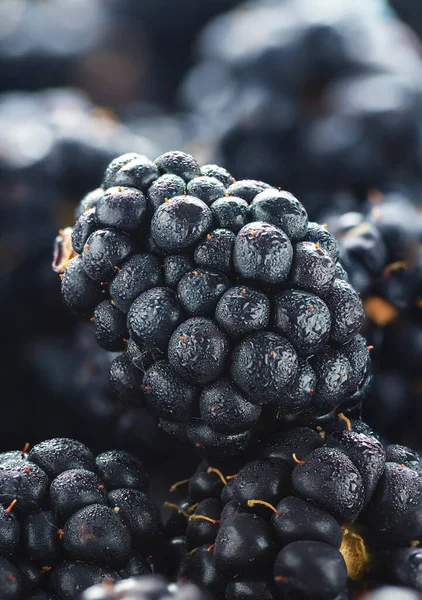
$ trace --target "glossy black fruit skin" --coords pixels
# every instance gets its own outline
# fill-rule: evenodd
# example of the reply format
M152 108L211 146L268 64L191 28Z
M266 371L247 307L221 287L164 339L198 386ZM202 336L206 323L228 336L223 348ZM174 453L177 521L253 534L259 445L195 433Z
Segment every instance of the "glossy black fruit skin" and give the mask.
M283 462L276 459L261 459L249 462L239 472L233 484L233 500L244 508L248 508L248 501L252 501L258 499L268 502L273 505L277 504L280 499L288 494L290 490L290 481L291 469ZM263 507L262 510L268 514L268 508ZM260 509L260 507L254 507L255 511Z
M347 455L356 467L361 475L365 491L365 498L364 507L368 504L384 471L386 458L385 451L381 443L374 438L364 434L351 431L344 431L327 437L326 441L328 445L338 448Z
M91 208L82 213L74 225L72 232L72 245L74 249L78 254L82 254L86 242L88 238L98 227L96 216L96 208Z
M271 224L279 228L286 233L292 242L297 242L305 237L308 227L308 220L306 211L302 204L291 194L285 191L280 191L268 189L256 195L251 204L251 208L252 218L256 221L263 221Z
M332 319L332 324L330 336L333 341L339 344L344 344L351 340L361 329L364 319L364 312L362 302L354 289L346 282L342 280L335 280L330 291L325 297L325 301L330 311Z
M323 298L328 293L336 273L336 266L330 255L322 247L310 242L300 242L294 246L294 255L290 277L293 286L316 294Z
M328 308L322 299L313 294L299 290L289 290L276 295L274 302L275 306L274 315L274 329L287 338L294 347L298 355L304 357L316 354L325 346L330 335L331 325L331 316Z
M87 275L84 269L82 257L75 257L69 262L64 271L61 286L61 291L64 302L71 310L82 316L86 317L91 316L95 307L101 300L103 296L103 292L101 286Z
M99 504L93 504L79 510L70 517L64 525L63 546L65 550L73 559L102 564L106 566L117 568L121 567L129 560L131 543L130 533L124 527L118 515L112 508Z
M23 589L23 583L18 570L7 558L0 557L0 584L4 600L21 600L24 587Z
M57 533L58 527L52 511L38 511L27 516L23 524L23 541L25 552L30 561L41 567L45 565L54 565L58 557L59 549L59 539Z
M214 164L206 164L201 167L201 175L212 177L217 179L222 182L225 187L227 187L234 183L234 179L230 173L224 168L218 165Z
M132 540L133 548L141 552L147 552L157 538L159 530L160 516L158 510L151 502L146 494L138 490L132 488L128 488L111 490L108 495L110 506L114 509L113 511L116 515L116 510L124 530L127 528L131 534Z
M338 261L339 255L339 248L338 243L334 236L329 232L327 228L323 226L313 222L309 222L308 226L308 230L303 240L307 242L313 242L314 244L318 243L320 247L324 249L331 257L334 262Z
M292 263L293 249L290 241L282 230L269 224L261 222L255 222L244 226L237 235L234 247L233 260L236 271L239 275L247 280L265 285L280 285L287 280Z
M99 454L96 458L96 466L101 477L108 491L121 488L132 488L142 491L146 491L147 475L141 461L131 454L125 451L119 450L111 450Z
M265 520L255 514L239 514L233 516L230 520L222 521L215 543L214 553L216 565L220 571L233 573L261 565L266 565L274 556L276 547L271 529Z
M203 385L213 382L221 376L226 366L226 361L229 351L229 343L227 337L211 320L200 317L194 317L183 322L173 333L168 344L168 355L170 366L187 382Z
M299 358L298 363L298 369L296 377L290 386L285 389L271 405L275 419L283 418L287 415L294 415L303 412L310 404L314 398L317 382L317 378L314 370L306 359Z
M177 297L185 314L191 317L197 316L205 317L212 316L218 301L223 294L230 286L230 280L222 273L202 268L198 268L185 274L178 283L177 290Z
M117 272L109 287L110 295L117 307L123 312L127 312L134 301L140 294L149 289L156 287L160 287L163 283L161 267L160 262L157 257L146 253L140 253L130 257Z
M68 438L54 438L35 445L28 453L28 460L39 466L50 478L54 478L64 471L71 469L86 469L91 471L95 470L95 461L92 453L82 442Z
M191 247L199 241L207 232L211 230L213 223L212 214L208 206L203 202L195 197L186 195L174 197L160 206L156 211L151 222L151 234L154 242L162 252L167 253L179 252Z
M420 537L422 530L421 514L422 498L422 489L419 476L416 472L409 468L396 463L386 462L384 472L379 482L374 494L367 507L364 514L365 521L369 528L378 532L378 536L384 539L400 542Z
M8 506L15 500L23 510L34 510L38 507L42 507L45 500L49 484L48 478L44 471L36 465L5 463L0 465L0 501L3 505Z
M114 185L114 180L116 175L120 170L124 166L134 160L142 159L147 158L142 155L135 153L127 153L113 159L111 163L108 166L105 172L102 184L102 186L105 190Z
M230 274L232 270L233 266L232 254L236 237L234 233L227 229L217 229L212 231L196 246L194 254L195 265L219 271L226 274Z
M107 567L95 565L89 565L79 562L64 561L51 571L50 584L51 588L58 598L65 600L72 600L81 591L93 585L101 583L106 580L113 581L121 579L117 571Z
M146 157L142 157L129 162L122 166L115 176L113 181L114 186L123 186L135 188L144 192L146 191L153 181L157 179L159 176L157 168L153 162Z
M75 213L75 219L78 220L81 215L85 212L91 209L95 208L98 202L104 193L104 189L100 187L95 189L84 196L77 206Z
M302 598L323 598L329 600L333 600L342 592L346 590L347 584L347 569L343 558L339 551L331 546L322 542L314 541L296 541L284 547L278 554L275 562L274 573L276 580L282 592L300 593Z
M78 510L91 504L107 504L107 495L105 487L98 475L90 471L79 469L65 471L54 479L50 487L50 502L55 513L59 515L61 519L66 520L74 513Z
M185 274L194 270L194 263L193 259L186 255L171 255L164 258L164 268L165 286L176 289L179 282Z
M267 332L258 332L247 337L235 348L232 354L231 376L236 385L245 393L250 401L259 404L265 404L275 400L282 390L289 386L295 378L298 368L298 357L293 347L287 339L275 333Z
M309 540L323 542L329 544L338 549L340 547L342 539L342 530L337 520L332 517L330 513L319 509L309 502L300 498L293 496L286 496L275 506L280 514L274 514L271 518L273 529L284 545L292 542Z
M83 267L87 275L92 279L100 283L107 282L115 275L116 271L115 267L119 267L126 258L133 252L134 246L133 240L127 233L106 229L98 229L89 237L86 244L82 255Z
M181 308L176 298L174 291L169 288L161 287L157 287L146 291L135 299L128 313L127 322L129 333L136 343L143 346L164 351L172 333L177 326L182 320L183 316Z
M129 233L136 232L146 221L148 213L147 201L144 195L140 190L130 187L122 187L121 186L108 188L96 206L96 219L99 226L103 228L115 228Z
M189 382L186 382L175 373L168 362L163 360L155 363L146 371L143 380L143 388L146 400L152 412L157 416L166 420L178 422L182 422L189 421L194 411L199 394L199 390Z
M292 475L293 488L302 498L310 500L320 508L329 512L336 518L342 522L353 522L359 515L363 507L365 496L363 482L359 472L347 456L338 449L323 447L315 450L303 458L306 464L298 464L294 469Z
M176 196L184 195L186 188L184 180L176 175L169 174L165 174L155 180L149 188L147 193L147 197L151 211L154 212L160 205L164 203L166 199L170 199Z
M142 373L137 370L133 365L125 353L116 357L110 364L109 377L110 385L117 398L125 405L139 407L144 405L144 398L141 387L142 381Z
M288 430L277 435L264 446L262 453L264 458L275 458L280 459L291 465L292 467L296 464L293 458L293 452L299 460L303 460L306 455L322 445L322 439L315 430L305 427L296 427L293 429Z
M230 335L234 337L242 336L268 327L270 316L270 302L268 297L263 293L248 286L235 286L226 291L220 299L215 310L215 318L219 325Z
M225 194L225 187L221 181L216 178L208 176L202 176L202 175L191 180L187 185L187 194L197 197L208 205L209 205L215 200L221 197Z
M5 512L8 510L2 507L0 509L0 556L7 558L11 557L18 547L21 533L19 521L16 518L12 512Z
M250 217L250 211L247 201L241 198L232 196L225 196L214 201L210 206L215 223L218 227L228 229L237 234L248 222Z
M311 359L311 365L317 376L317 387L314 398L314 403L318 407L320 414L324 414L340 405L347 398L351 388L350 378L351 376L351 366L347 358L340 351L327 347L325 350Z
M161 174L168 173L179 176L186 181L189 181L195 177L200 175L200 168L198 163L191 155L178 151L170 151L158 157L155 161L156 166Z
M202 389L199 401L200 414L203 421L216 431L228 434L234 434L251 429L256 423L261 413L261 407L246 400L233 385L228 379L220 379L219 380L206 386Z
M94 331L96 339L99 345L106 350L113 351L124 350L128 336L126 325L126 315L115 306L114 301L107 300L103 300L96 308L94 312Z
M239 197L243 199L250 204L259 193L267 189L271 188L271 186L265 182L249 179L234 181L226 190L226 194L230 196Z

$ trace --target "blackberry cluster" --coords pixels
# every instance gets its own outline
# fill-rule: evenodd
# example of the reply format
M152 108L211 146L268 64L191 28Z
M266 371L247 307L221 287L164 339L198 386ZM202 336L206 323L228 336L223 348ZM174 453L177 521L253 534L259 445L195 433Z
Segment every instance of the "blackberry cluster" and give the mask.
M214 593L217 599L240 600L259 598L263 600L346 599L352 591L359 592L389 584L422 591L422 552L418 546L422 537L422 462L410 448L397 445L384 446L366 423L340 416L325 429L293 428L276 436L238 470L234 462L204 460L189 482L189 496L179 504L167 503L174 511L166 526L180 545L185 545L186 554L180 563L180 573Z
M107 582L94 586L83 593L80 600L184 600L211 600L209 594L190 582L184 583L170 583L160 576L145 576L131 578L113 585Z
M369 342L374 348L372 353L374 377L373 385L364 408L365 418L375 427L377 431L391 441L399 441L420 447L419 436L422 422L420 376L422 328L421 298L422 294L422 220L419 210L403 195L384 195L373 191L364 210L327 218L331 229L339 241L341 261L349 276L350 282L361 294L366 315L363 331Z
M404 185L420 197L421 155L421 115L422 75L419 44L412 32L386 11L384 2L361 2L327 0L317 5L304 0L286 0L282 3L265 0L260 2L248 2L209 23L199 35L197 64L186 76L182 87L181 105L202 121L197 135L207 161L219 161L238 176L261 179L290 190L304 201L310 216L317 219L330 200L332 191L354 190L360 197L373 187L387 191Z
M166 431L206 451L233 454L245 448L257 423L302 419L309 421L360 401L370 380L369 352L365 340L358 334L364 318L362 303L338 261L338 244L326 227L308 221L306 210L294 196L257 180L236 180L224 169L215 165L200 166L192 156L181 152L168 152L152 162L144 156L129 154L118 157L107 167L102 186L81 200L78 222L62 236L68 260L57 260L57 270L61 272L63 300L76 315L93 320L96 339L105 350L124 351L110 366L110 382L120 400L138 408L146 403Z
M0 454L0 586L2 600L37 600L42 597L51 600L72 600L85 589L104 580L113 580L151 573L150 562L159 547L160 520L158 511L145 493L147 477L141 462L133 456L123 451L106 451L95 457L87 447L78 441L66 438L55 438L36 445L28 452L11 451Z

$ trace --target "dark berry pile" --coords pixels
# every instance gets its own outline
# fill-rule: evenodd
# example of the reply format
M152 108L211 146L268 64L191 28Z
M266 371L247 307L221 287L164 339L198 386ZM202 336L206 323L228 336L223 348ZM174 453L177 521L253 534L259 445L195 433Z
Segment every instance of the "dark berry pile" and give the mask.
M145 493L147 477L141 462L133 456L123 451L107 451L95 457L85 445L72 439L56 438L36 445L28 452L11 451L0 454L0 585L2 600L22 600L44 598L59 600L72 600L86 588L104 580L114 580L151 573L150 563L159 547L160 516L158 511Z
M110 383L122 402L139 408L145 404L159 419L164 430L206 451L233 454L245 448L255 427L268 422L300 419L308 422L360 401L370 379L369 354L365 340L358 334L364 318L362 303L338 261L338 243L325 226L309 222L305 208L294 196L256 180L235 181L224 168L214 165L199 166L193 156L180 152L169 152L152 161L142 155L129 154L118 157L108 166L101 186L81 200L77 223L63 234L63 252L58 256L56 270L61 271L63 300L74 313L93 322L96 339L105 350L124 352L111 363Z
M168 532L186 546L187 553L180 564L180 573L209 589L218 599L235 600L258 598L267 600L286 599L346 599L352 590L391 584L422 591L422 551L418 548L422 533L422 464L419 457L407 447L396 445L383 445L368 425L359 420L350 420L341 415L324 430L298 427L277 435L239 469L233 461L203 461L189 483L189 496L179 504L167 503L174 511L166 526Z
M86 591L82 594L80 600L212 600L207 592L202 590L192 583L170 583L160 576L145 576L143 577L134 577L111 585L107 582L94 586Z
M421 154L422 74L418 41L410 30L387 12L384 2L363 2L327 0L319 4L301 0L286 0L282 3L266 0L259 2L248 2L209 23L199 35L197 63L185 78L181 95L182 106L204 122L197 135L207 161L220 161L237 176L261 179L290 190L304 202L312 219L317 218L330 201L331 192L351 189L362 195L373 187L387 191L405 184L419 199L422 168ZM399 4L411 4L412 0L391 0ZM414 0L414 4L420 12L420 2Z
M372 388L364 407L365 418L374 426L379 433L391 441L398 441L420 447L420 435L422 419L421 406L420 367L422 359L422 315L421 311L422 285L422 218L418 209L403 195L383 195L373 191L364 210L328 218L329 226L339 241L341 261L349 276L350 283L361 293L366 315L363 331L369 342L374 348L372 353L374 378Z

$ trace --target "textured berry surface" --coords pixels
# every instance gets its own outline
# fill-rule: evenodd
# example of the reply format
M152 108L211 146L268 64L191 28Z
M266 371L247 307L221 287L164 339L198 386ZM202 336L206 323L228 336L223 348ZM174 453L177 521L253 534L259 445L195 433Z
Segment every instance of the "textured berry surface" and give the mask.
M62 269L64 302L79 316L92 319L98 343L108 350L123 352L110 363L110 385L122 406L147 409L160 420L163 431L206 454L236 454L266 435L290 425L309 425L334 419L337 412L353 406L357 409L370 386L372 375L367 344L359 332L363 323L363 305L339 262L339 244L326 226L311 222L299 198L256 179L235 180L229 172L214 163L200 167L192 155L173 150L152 161L143 156L130 154L119 157L107 168L103 193L93 191L93 201L73 229L76 256Z
M376 598L380 586L391 584L403 587L402 592L421 591L420 578L421 551L416 543L420 532L420 476L405 465L386 461L386 457L418 459L409 448L384 447L365 422L340 414L334 421L312 429L292 426L268 440L265 449L257 447L254 453L233 458L208 458L203 460L189 480L188 497L172 507L179 525L186 536L188 554L182 568L182 574L212 592L218 600L259 597L266 600L297 599L339 600L358 592ZM175 515L168 520L169 532L175 525ZM387 595L387 600L402 596ZM409 538L411 528L416 539Z
M159 540L160 522L159 512L146 494L146 475L142 462L127 452L113 450L94 456L83 443L67 438L56 438L36 444L29 452L6 453L1 464L0 485L0 571L1 597L10 600L73 600L88 587L106 580L115 581L128 578L134 570L152 573L146 557L158 556L163 549Z

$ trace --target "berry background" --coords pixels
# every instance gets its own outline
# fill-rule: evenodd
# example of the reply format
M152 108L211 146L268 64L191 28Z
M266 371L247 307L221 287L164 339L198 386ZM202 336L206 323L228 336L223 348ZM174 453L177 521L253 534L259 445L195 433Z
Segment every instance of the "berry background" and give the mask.
M1 375L2 387L1 449L16 448L58 435L82 439L96 452L112 447L134 450L143 460L159 465L168 459L171 444L146 413L118 408L108 385L108 369L114 354L97 348L90 324L79 324L62 305L58 276L51 268L54 240L59 229L74 222L74 211L81 198L100 183L105 167L114 157L131 150L152 157L171 149L186 149L202 163L215 161L227 167L236 178L255 177L297 194L311 218L327 223L340 241L341 258L356 289L361 293L367 315L364 331L373 346L374 381L364 416L390 441L420 445L422 424L420 367L422 363L421 276L420 246L422 235L420 208L422 173L422 8L413 0L351 2L292 0L258 0L242 3L237 0L147 0L4 0L0 6L0 306L2 341ZM180 450L175 465L192 460Z

